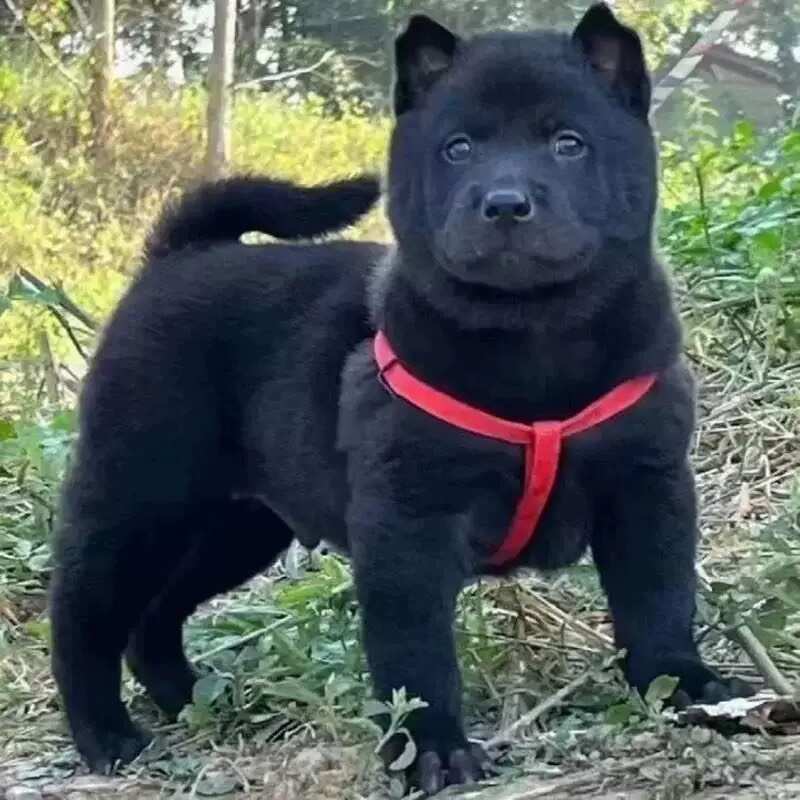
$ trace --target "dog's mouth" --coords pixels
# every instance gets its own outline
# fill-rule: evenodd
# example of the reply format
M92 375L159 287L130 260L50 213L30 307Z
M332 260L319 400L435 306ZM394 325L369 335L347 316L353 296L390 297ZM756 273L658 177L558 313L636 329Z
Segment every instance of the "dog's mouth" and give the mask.
M517 293L573 281L590 266L596 250L592 243L586 243L564 258L554 258L540 252L507 247L501 247L486 251L475 251L467 255L442 253L441 265L450 276L461 282L484 286L504 292Z
M462 281L515 291L571 281L591 263L600 245L598 232L591 227L572 220L529 222L517 225L493 226L468 224L462 219L450 219L435 235L437 255L443 267L453 276Z

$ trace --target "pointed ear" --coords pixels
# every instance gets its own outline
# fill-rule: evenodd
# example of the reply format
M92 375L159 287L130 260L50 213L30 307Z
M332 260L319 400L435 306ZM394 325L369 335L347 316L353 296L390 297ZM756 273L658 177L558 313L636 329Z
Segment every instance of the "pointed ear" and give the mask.
M573 40L582 51L590 64L628 108L638 116L646 118L649 111L651 95L651 85L639 36L634 30L621 24L606 3L599 3L589 9L574 31Z
M410 20L407 27L397 38L395 44L396 80L394 91L394 103L395 113L399 115L420 105L426 94L434 84L451 66L460 40L456 35L427 16L421 15L413 15Z

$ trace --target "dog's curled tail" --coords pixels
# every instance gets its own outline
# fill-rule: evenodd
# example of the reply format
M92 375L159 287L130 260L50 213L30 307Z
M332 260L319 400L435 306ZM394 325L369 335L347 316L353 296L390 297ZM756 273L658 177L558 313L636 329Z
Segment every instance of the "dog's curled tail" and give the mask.
M258 231L282 239L297 239L310 238L337 231L355 222L373 207L380 195L379 179L371 174L324 185L305 187L257 176L238 176L200 185L166 207L147 239L144 252L148 258L155 258L194 244L208 244L236 240L245 232Z

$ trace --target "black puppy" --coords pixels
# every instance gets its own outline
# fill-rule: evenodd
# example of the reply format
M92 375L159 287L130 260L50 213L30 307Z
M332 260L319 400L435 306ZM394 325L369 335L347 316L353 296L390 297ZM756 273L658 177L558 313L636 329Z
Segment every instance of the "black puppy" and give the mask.
M103 337L82 397L80 442L64 494L53 591L54 669L78 748L95 770L135 756L148 739L130 721L119 696L121 653L161 708L174 714L189 700L194 674L182 651L181 624L199 603L248 579L296 539L311 547L323 536L352 554L370 667L381 698L400 686L429 703L410 720L419 749L416 777L427 792L481 775L480 758L464 737L452 623L457 593L471 575L523 567L550 569L572 563L591 546L613 613L617 644L627 649L626 676L639 690L663 672L680 678L678 698L720 699L748 691L737 679L723 680L701 662L692 635L696 530L693 480L687 457L693 422L693 381L680 359L680 331L663 270L652 253L657 163L648 116L650 86L638 37L601 5L590 9L571 37L551 32L485 35L465 42L427 18L415 17L397 42L396 124L389 165L389 210L397 247L352 243L248 248L233 240L253 228L285 237L312 236L352 221L376 200L378 186L370 178L312 191L256 180L231 180L190 195L164 218L151 238L148 263L118 308ZM538 522L520 526L518 507L547 465L537 438L528 448L464 429L407 399L397 369L436 392L512 424L569 419L619 385L649 375L646 391L611 419L557 442L548 462L559 466L551 494L538 499ZM379 376L372 340L379 328L394 351Z

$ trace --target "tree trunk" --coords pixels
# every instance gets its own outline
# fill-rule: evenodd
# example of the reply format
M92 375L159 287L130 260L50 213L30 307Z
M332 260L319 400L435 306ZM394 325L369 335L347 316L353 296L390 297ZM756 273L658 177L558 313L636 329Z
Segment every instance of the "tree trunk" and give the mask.
M205 177L210 180L218 179L226 174L230 161L230 128L231 106L230 90L233 80L235 40L236 0L215 0L215 12L213 50L209 72L209 94L207 116L207 133L208 133Z
M93 147L96 156L102 156L106 151L110 134L111 112L110 96L113 77L115 57L114 0L92 0L91 15L91 28L93 37L91 55L91 83L90 106L93 134Z

